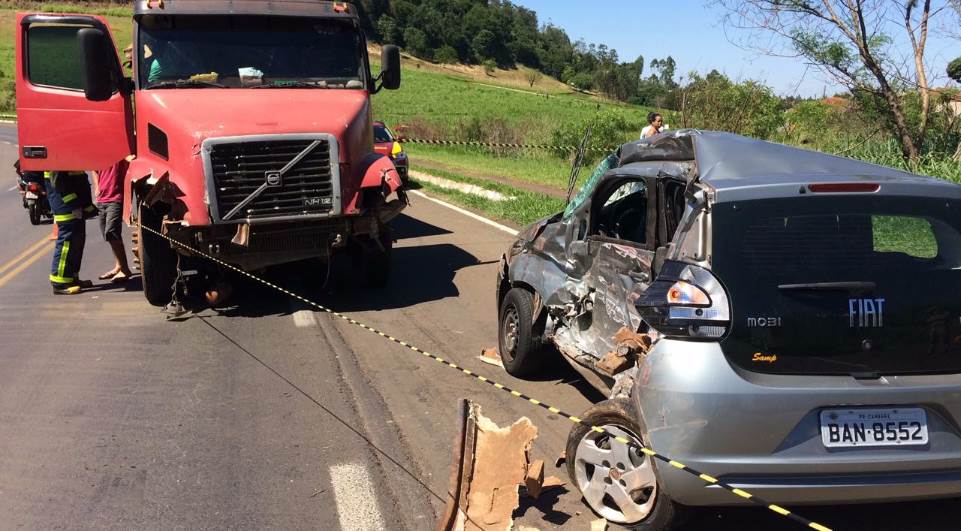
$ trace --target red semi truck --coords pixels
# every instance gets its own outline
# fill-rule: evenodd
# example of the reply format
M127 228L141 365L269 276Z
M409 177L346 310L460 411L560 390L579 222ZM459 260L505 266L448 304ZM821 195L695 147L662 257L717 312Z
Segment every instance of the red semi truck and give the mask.
M212 265L140 226L155 230L246 271L307 259L325 262L341 247L355 252L370 284L387 282L392 237L386 224L408 204L391 158L374 152L370 94L400 86L400 56L396 46L383 47L381 75L371 76L366 40L353 5L315 0L138 0L133 9L132 77L126 77L107 23L102 17L72 14L22 14L18 16L16 81L21 164L24 170L73 171L102 169L134 154L125 181L125 217L134 229L146 297L155 306L170 302L179 268L208 268Z

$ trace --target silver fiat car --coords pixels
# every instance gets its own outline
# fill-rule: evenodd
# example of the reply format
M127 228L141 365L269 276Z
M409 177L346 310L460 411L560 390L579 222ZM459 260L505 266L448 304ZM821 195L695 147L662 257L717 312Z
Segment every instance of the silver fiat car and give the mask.
M581 418L774 503L785 505L885 502L961 495L961 186L861 162L724 133L683 130L628 144L604 160L563 212L526 228L504 256L498 277L499 350L507 371L521 378L563 358L610 397ZM680 507L736 505L747 501L678 468L664 466L607 435L577 426L568 440L567 463L571 479L593 511L609 520L643 530L670 529Z

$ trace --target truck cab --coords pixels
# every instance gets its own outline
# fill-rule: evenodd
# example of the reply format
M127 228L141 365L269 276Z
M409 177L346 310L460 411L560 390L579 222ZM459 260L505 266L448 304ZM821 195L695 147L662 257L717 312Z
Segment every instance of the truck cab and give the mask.
M22 166L25 170L72 171L105 169L124 159L131 160L124 184L124 213L134 232L147 301L160 306L170 301L178 269L201 253L246 271L307 259L327 260L340 248L358 250L371 283L386 283L392 239L387 223L408 204L391 158L374 152L370 95L382 89L397 89L400 84L400 51L392 45L383 47L381 75L372 76L366 42L355 8L347 3L312 0L237 1L139 0L134 4L130 76L125 71L105 19L86 15L19 14L17 46L17 103ZM194 260L212 268L212 261Z

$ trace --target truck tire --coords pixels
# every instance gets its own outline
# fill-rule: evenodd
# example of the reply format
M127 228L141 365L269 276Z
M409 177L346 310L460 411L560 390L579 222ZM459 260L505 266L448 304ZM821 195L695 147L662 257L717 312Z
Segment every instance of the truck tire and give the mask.
M610 521L638 531L667 531L684 521L687 514L684 507L674 503L660 487L660 479L656 471L654 458L646 455L638 450L639 444L644 444L636 413L630 400L621 398L603 401L591 407L581 417L583 423L577 425L569 435L566 447L566 462L570 479L582 494L585 502L594 512ZM623 445L612 437L611 433L629 439L635 446ZM610 433L597 433L590 426L601 427Z
M540 367L544 358L545 349L543 342L543 323L533 321L534 309L533 296L531 292L522 288L512 288L506 294L500 308L498 334L498 350L505 368L508 373L516 377L524 377L535 373Z
M177 273L177 256L168 241L152 232L144 229L143 226L160 232L163 217L141 203L138 207L138 222L136 228L136 240L138 248L136 254L139 258L143 289L145 297L152 306L166 306L172 300L173 288Z

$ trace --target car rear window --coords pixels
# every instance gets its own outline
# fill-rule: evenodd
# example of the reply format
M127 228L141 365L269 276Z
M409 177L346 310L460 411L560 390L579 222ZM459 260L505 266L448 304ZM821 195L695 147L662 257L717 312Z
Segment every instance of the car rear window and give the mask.
M856 195L763 200L717 205L714 212L713 269L729 292L732 308L732 328L722 345L730 360L748 369L765 372L834 374L838 373L893 374L961 371L961 284L961 206L941 199Z

